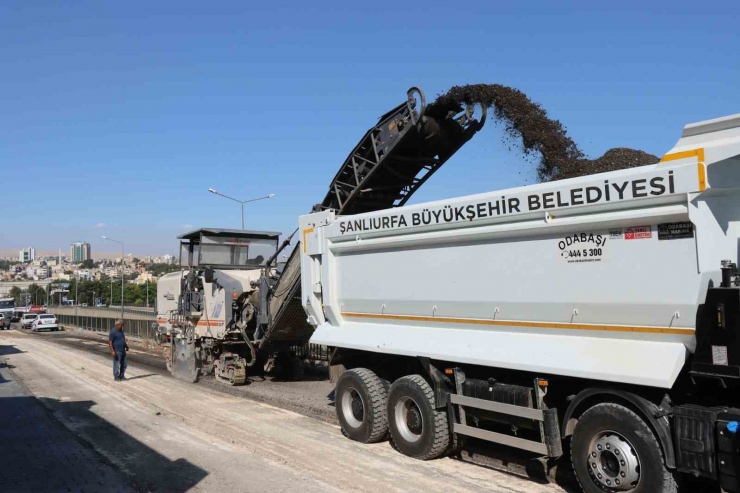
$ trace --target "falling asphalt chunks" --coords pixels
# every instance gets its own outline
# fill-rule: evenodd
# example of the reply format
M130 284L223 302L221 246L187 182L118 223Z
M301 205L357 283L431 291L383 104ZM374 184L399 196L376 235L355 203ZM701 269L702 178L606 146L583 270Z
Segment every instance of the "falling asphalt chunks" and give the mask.
M602 156L596 159L588 159L572 138L568 136L567 131L560 121L549 118L546 110L518 89L499 84L472 84L463 86L454 86L428 106L426 114L433 117L444 117L450 112L457 113L463 104L479 104L492 111L494 118L504 124L506 139L513 143L520 141L522 150L525 155L540 154L540 159L536 169L539 181L545 182L646 165L658 162L659 158L643 151L627 148L615 148L608 151Z

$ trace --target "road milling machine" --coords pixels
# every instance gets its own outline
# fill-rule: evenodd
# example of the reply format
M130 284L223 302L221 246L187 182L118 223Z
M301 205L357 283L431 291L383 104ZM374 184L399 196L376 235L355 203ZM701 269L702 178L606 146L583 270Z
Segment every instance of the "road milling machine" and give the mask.
M173 376L195 382L200 374L214 374L217 379L232 385L244 383L248 375L262 373L265 363L272 359L279 367L291 369L291 354L307 343L314 331L301 304L300 240L294 247L282 269L276 267L278 255L291 245L292 235L279 245L279 234L271 232L212 229L206 228L181 235L181 271L163 276L157 283L157 323L162 343L166 342L167 365ZM364 213L401 206L454 154L484 125L486 114L485 109L466 106L444 115L428 115L425 95L421 89L414 87L407 92L407 99L380 117L379 122L368 130L346 159L332 181L322 202L313 207L314 211L332 210L338 215Z

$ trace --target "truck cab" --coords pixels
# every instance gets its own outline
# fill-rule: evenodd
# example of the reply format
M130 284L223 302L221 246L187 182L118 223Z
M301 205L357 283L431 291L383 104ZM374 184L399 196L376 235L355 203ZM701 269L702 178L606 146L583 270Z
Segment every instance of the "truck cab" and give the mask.
M0 298L0 312L8 322L13 318L15 310L15 298Z

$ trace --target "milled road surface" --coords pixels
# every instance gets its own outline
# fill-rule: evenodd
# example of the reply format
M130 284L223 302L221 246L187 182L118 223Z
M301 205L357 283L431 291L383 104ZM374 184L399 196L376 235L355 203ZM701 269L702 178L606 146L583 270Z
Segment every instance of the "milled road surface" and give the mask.
M128 382L113 382L109 358L56 343L45 337L33 337L13 331L0 333L3 357L32 395L36 396L58 421L91 446L124 475L138 491L227 491L250 492L277 491L325 492L338 491L426 491L464 492L476 491L536 493L562 491L559 486L539 484L528 479L447 458L426 462L413 460L394 451L388 442L371 445L358 444L343 437L337 426L269 405L222 392L206 385L192 385L170 378L132 360L127 371Z
M333 391L333 385L327 381L327 371L312 372L308 371L300 381L281 381L270 378L250 377L246 385L232 387L216 381L214 377L201 377L198 383L235 396L239 396L270 404L330 423L336 424L335 413L328 396ZM107 334L96 332L68 330L60 332L32 332L18 330L24 334L37 336L62 345L79 349L98 355L106 360L110 359L107 343ZM129 364L135 363L153 373L168 375L161 347L154 345L146 345L128 341L131 349L127 355Z

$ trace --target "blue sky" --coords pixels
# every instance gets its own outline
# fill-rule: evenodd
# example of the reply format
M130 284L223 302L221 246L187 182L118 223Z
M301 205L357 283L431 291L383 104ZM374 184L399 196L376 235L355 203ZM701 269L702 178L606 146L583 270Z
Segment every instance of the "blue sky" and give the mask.
M430 99L455 84L497 82L518 87L563 122L584 150L595 158L611 147L629 146L661 155L673 145L685 123L740 112L739 2L413 2L366 3L346 2L174 2L35 2L6 0L0 3L0 223L0 250L32 245L38 249L67 249L71 241L88 240L96 251L116 251L116 245L103 243L102 234L127 241L127 253L176 252L176 237L189 226L239 227L239 205L206 192L209 187L243 199L275 192L275 198L246 205L246 227L291 232L297 225L297 217L323 198L329 183L345 157L377 117L403 100L408 86L422 86ZM416 194L412 203L476 193L534 182L533 165L501 144L495 125L488 125Z

